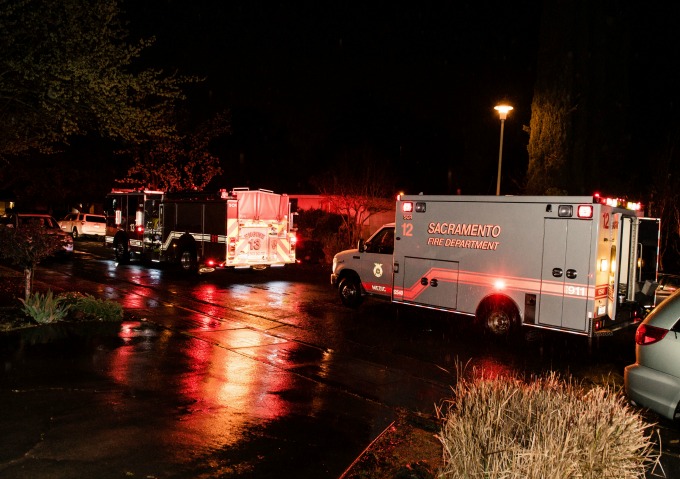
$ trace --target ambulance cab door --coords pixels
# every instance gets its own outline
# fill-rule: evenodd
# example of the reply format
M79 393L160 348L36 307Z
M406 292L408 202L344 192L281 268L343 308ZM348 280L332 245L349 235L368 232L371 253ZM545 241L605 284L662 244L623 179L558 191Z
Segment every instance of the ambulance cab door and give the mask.
M538 324L580 331L587 331L587 300L589 281L590 250L592 222L587 220L571 220L546 218L544 228L543 260L539 304Z
M361 253L360 270L359 272L364 290L369 294L381 295L390 298L392 293L393 268L394 232L394 226L386 226L373 235L365 244Z

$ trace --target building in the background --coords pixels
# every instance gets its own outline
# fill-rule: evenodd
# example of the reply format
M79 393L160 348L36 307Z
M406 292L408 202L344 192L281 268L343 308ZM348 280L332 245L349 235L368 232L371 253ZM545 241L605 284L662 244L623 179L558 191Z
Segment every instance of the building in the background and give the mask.
M340 213L333 208L331 203L325 195L296 195L289 195L292 210L298 212L304 210L318 209L330 213ZM387 223L394 222L395 212L394 207L392 210L376 213L370 216L366 221L362 228L362 232L366 238L370 236L382 226Z
M9 192L5 191L0 191L0 216L6 216L9 212L15 208L16 200L15 195Z

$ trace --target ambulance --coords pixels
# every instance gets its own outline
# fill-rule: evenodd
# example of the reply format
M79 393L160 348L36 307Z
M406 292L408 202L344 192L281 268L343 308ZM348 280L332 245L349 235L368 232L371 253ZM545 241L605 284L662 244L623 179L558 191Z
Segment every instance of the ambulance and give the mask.
M133 258L155 262L175 263L187 272L209 272L219 268L239 268L262 269L295 263L296 234L293 226L290 202L288 196L261 189L235 188L231 191L174 193L139 189L114 189L107 195L105 210L108 218L106 241L113 249L117 261L124 263Z
M446 311L474 317L478 324L494 334L504 335L523 328L537 328L593 337L612 334L614 330L639 320L653 304L658 265L660 219L644 217L640 204L598 196L466 196L404 195L397 198L395 222L383 226L365 242L360 241L357 249L340 252L334 256L331 283L338 288L343 303L356 308L367 294L385 298L397 304Z

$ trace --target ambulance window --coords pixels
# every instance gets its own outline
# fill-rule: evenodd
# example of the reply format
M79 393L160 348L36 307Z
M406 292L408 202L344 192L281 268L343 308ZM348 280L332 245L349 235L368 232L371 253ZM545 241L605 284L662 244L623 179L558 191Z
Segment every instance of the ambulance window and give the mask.
M372 238L370 242L366 244L366 252L370 253L387 254L392 254L394 245L394 228L385 228Z

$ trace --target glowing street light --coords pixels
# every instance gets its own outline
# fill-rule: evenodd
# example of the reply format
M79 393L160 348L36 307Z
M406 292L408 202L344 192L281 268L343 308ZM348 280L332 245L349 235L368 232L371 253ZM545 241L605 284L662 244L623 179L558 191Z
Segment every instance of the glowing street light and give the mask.
M502 159L503 145L504 123L505 120L509 111L513 110L513 106L502 104L494 107L494 109L498 111L501 120L500 141L498 167L497 183L496 196L500 195L501 171Z

